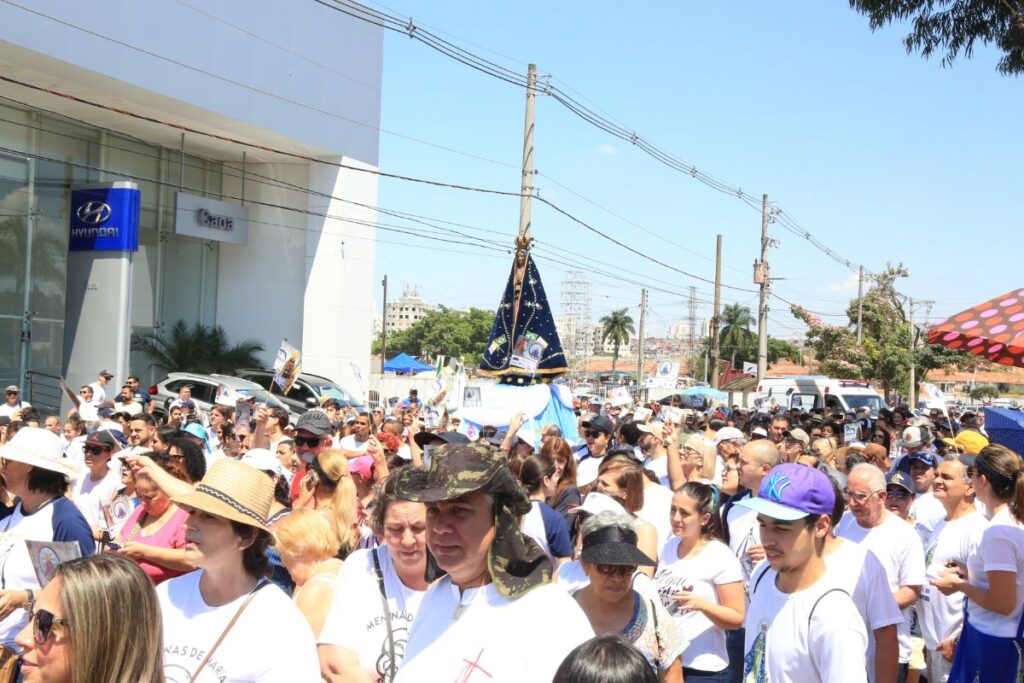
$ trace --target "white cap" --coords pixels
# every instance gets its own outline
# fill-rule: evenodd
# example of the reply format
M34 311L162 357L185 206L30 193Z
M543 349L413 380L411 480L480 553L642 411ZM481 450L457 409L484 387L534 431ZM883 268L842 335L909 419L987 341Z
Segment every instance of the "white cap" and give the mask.
M240 461L260 470L272 472L278 476L283 475L284 470L277 456L267 449L257 448L248 450Z
M735 440L745 440L745 436L739 429L732 427L723 427L717 431L714 440L716 446L724 441Z
M584 500L582 505L568 510L568 514L584 513L591 514L596 514L602 512L614 512L618 514L623 514L626 512L623 506L617 500L606 494L594 491L588 494Z

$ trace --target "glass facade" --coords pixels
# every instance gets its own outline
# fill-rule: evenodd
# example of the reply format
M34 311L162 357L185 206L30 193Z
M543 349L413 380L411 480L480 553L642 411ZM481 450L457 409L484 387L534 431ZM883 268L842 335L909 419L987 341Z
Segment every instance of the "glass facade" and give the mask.
M0 385L19 384L27 370L60 376L63 354L63 331L69 226L68 209L71 186L85 183L132 180L140 186L142 197L138 251L133 257L132 327L135 332L153 331L177 321L215 323L219 244L174 234L174 194L179 188L192 194L221 198L223 164L146 143L111 131L10 105L0 98ZM147 366L146 361L133 355L131 366L136 375ZM156 378L141 376L144 384Z

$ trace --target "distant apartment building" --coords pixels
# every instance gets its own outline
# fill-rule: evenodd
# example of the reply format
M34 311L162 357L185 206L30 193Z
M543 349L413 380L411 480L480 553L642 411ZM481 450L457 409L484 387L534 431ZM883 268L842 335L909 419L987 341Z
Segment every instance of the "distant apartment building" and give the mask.
M423 319L432 308L421 298L415 288L407 285L401 297L395 301L387 304L385 318L386 329L389 333L408 329Z

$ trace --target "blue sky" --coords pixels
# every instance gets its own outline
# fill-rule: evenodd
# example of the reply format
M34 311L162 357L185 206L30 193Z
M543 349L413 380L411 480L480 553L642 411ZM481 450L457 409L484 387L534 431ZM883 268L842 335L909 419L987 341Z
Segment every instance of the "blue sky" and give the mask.
M899 286L914 298L935 300L931 322L1021 285L1017 265L1024 243L1019 202L1024 145L1019 134L1024 82L995 73L996 53L984 47L949 68L904 51L902 26L871 33L865 19L841 0L795 3L552 3L408 2L389 0L385 8L509 68L525 73L528 61L619 123L720 180L769 197L831 248L872 271L902 260L912 275ZM736 199L716 192L579 120L549 98L537 98L535 183L543 196L631 246L684 270L713 279L715 234L724 235L723 281L753 290L751 270L759 249L760 215ZM385 35L381 170L512 191L518 189L524 102L523 90L478 73L404 36ZM594 317L628 305L636 314L641 286L623 282L623 276L681 293L696 285L701 316L710 315L712 287L649 263L536 204L532 213L537 261L553 307L560 309L560 286L566 267L548 260L545 254L592 267ZM379 232L377 272L389 276L392 294L408 282L433 304L494 308L507 278L511 258L465 245L436 244ZM857 288L851 272L776 223L769 233L782 244L768 253L778 294L818 312L840 314ZM380 206L474 226L473 233L509 246L518 224L518 201L418 186L385 178L380 185ZM657 335L687 313L684 296L652 291L648 330ZM769 334L791 338L802 329L781 301L772 302ZM756 309L756 294L724 290L723 303L738 302Z

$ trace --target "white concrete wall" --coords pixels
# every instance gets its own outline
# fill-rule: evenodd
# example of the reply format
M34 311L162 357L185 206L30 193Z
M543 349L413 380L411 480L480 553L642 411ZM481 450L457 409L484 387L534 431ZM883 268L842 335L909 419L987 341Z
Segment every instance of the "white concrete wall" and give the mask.
M248 200L298 208L297 212L250 203L249 245L245 246L221 244L217 296L217 322L225 328L231 341L252 338L261 341L265 348L263 355L264 365L270 367L283 337L301 349L303 345L303 307L306 272L307 217L305 192L256 182L250 179L246 182L245 195ZM248 164L246 170L303 187L309 184L309 167L305 164ZM232 196L241 196L240 178L233 172L224 176L224 194Z
M324 195L309 193L306 241L306 287L304 295L303 367L305 371L326 376L358 394L364 394L370 369L371 324L373 315L375 249L376 211L343 201L350 200L373 207L377 202L378 178L375 174L340 168L325 164L312 164L309 170L309 188ZM375 169L349 158L338 157L326 160L360 168ZM360 368L364 383L359 382L352 368L353 362ZM369 221L370 225L348 222L342 219Z

